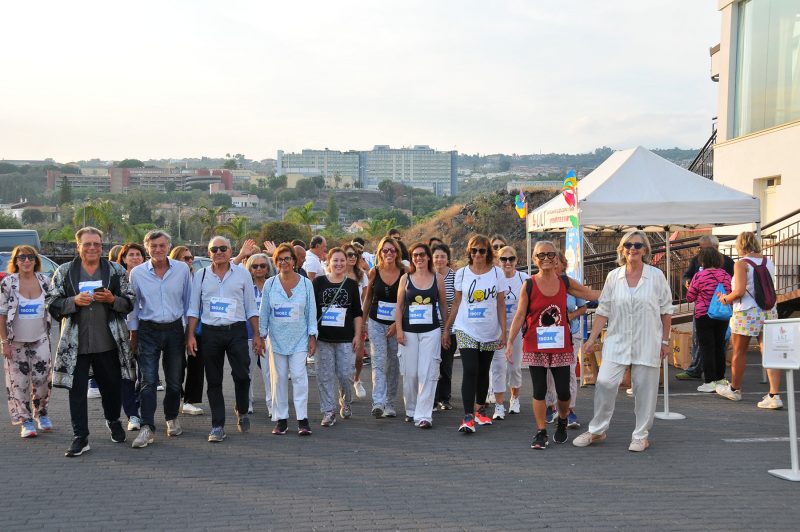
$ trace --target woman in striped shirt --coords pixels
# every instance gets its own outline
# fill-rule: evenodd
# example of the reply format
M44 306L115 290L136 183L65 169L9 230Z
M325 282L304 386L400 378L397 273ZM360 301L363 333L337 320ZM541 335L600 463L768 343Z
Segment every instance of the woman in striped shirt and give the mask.
M451 410L451 383L454 354L457 347L454 333L447 331L450 337L448 347L441 349L440 375L436 390L435 403L440 410ZM438 243L432 247L433 263L436 272L444 277L445 292L448 314L450 313L455 296L454 282L455 272L450 266L451 250L445 243ZM442 334L445 335L444 324L442 320Z

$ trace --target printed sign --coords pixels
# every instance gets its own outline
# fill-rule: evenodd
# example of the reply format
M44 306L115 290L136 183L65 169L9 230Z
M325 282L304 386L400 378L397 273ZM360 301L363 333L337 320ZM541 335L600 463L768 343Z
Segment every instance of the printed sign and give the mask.
M102 288L102 280L97 280L95 281L85 281L79 283L79 292L87 292L92 293L96 289Z
M763 367L771 369L777 369L796 370L800 369L800 352L796 344L796 340L800 339L800 319L771 320L764 321L763 336L764 340Z
M537 345L539 349L563 349L565 344L564 330L564 326L552 326L550 327L536 327L537 337Z
M321 322L321 326L336 327L345 327L345 320L347 309L338 307L324 307Z

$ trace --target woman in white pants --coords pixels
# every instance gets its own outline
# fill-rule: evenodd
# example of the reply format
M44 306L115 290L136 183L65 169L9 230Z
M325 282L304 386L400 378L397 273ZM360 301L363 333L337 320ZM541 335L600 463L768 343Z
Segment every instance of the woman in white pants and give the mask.
M249 373L250 371L251 384L249 392L249 404L248 413L252 415L254 407L253 374L260 363L261 372L265 388L265 401L267 409L267 416L269 416L272 409L272 401L271 380L268 360L261 360L253 348L253 337L254 333L251 329L249 322L245 321L246 325L248 337L248 347L250 359ZM254 287L254 295L257 307L261 305L263 290L268 277L270 277L270 270L269 259L267 255L262 253L258 253L250 256L246 261L245 266L252 278Z
M601 294L591 333L584 347L585 352L593 352L602 329L608 325L603 348L603 359L595 387L594 416L589 425L589 430L573 440L574 446L585 447L604 439L613 414L618 387L628 366L631 366L632 388L635 401L636 424L629 447L629 451L640 452L649 447L649 431L653 422L658 392L661 360L671 352L669 337L673 309L671 291L661 270L650 265L651 249L648 238L643 231L637 230L624 234L617 249L619 267L609 272Z
M444 280L440 274L434 272L430 248L425 243L416 243L409 249L411 260L410 271L400 279L395 318L399 350L400 372L403 377L403 392L407 422L414 422L417 427L427 429L432 427L432 415L441 359L440 347L448 347L449 335L442 337L440 326L438 307L442 315L441 319L446 322L448 316Z
M317 324L315 298L311 281L295 272L297 260L293 247L287 244L280 244L273 253L273 260L280 272L265 283L260 310L259 326L261 335L269 338L269 361L261 361L270 368L272 400L272 420L277 422L272 434L281 435L287 432L289 411L288 402L288 382L291 375L295 413L298 421L298 434L311 435L307 413L308 383L306 368L306 357L314 354L316 347Z
M513 344L513 357L511 361L507 361L504 350L495 351L490 370L490 388L494 393L496 404L493 419L498 420L503 420L506 413L504 405L504 396L506 389L510 388L508 414L520 414L519 390L522 383L521 365L522 361L523 339L520 335ZM498 255L496 260L504 275L506 323L509 328L517 309L520 293L525 281L531 277L527 273L516 270L517 262L517 255L515 249L510 246L503 246L495 251ZM493 242L493 250L498 241L496 238Z

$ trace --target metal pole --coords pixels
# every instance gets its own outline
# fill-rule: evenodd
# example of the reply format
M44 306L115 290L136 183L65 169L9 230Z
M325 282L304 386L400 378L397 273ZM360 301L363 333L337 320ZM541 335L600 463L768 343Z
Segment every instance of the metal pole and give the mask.
M767 471L771 474L779 478L792 481L800 481L800 465L798 461L797 426L796 427L795 395L793 370L787 370L786 375L786 380L788 400L789 428L790 451L791 461L791 469L777 469Z
M656 412L655 417L659 419L670 420L678 420L685 419L685 416L679 413L669 411L669 380L668 357L663 359L664 385L664 412ZM666 252L666 267L667 271L666 276L668 285L670 289L670 294L672 294L671 275L670 268L671 264L670 255L670 244L668 228L665 228L666 238L665 248Z

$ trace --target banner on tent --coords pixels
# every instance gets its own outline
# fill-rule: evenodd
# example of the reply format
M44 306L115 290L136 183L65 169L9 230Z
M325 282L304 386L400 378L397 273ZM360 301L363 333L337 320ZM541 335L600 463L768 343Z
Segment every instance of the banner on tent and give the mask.
M548 231L574 227L573 218L578 216L578 207L563 206L564 207L529 213L528 218L528 232Z
M570 277L582 283L584 282L582 267L582 229L572 227L566 230L565 239L565 255L567 259L568 265L565 273Z

